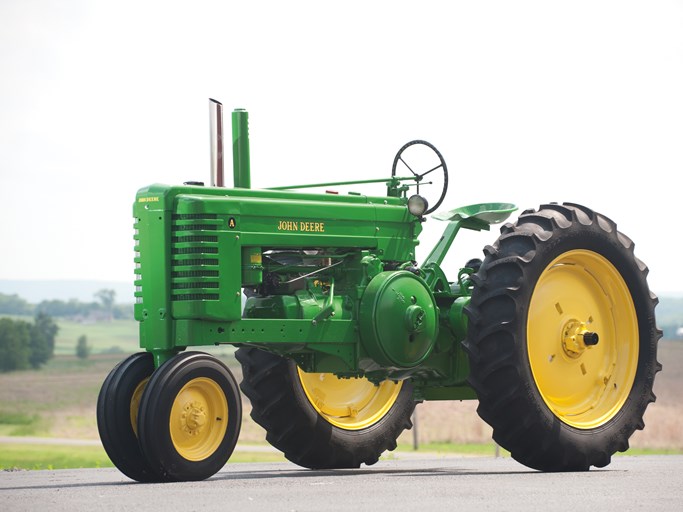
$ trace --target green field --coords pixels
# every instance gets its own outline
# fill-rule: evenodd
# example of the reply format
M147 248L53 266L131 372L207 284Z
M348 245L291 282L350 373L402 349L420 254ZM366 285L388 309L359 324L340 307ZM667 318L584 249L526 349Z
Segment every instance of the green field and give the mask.
M109 322L102 322L80 321L58 317L52 317L59 328L55 341L55 355L74 355L79 336L85 335L92 354L110 353L115 354L129 354L139 350L138 337L138 322L132 319L124 320L113 320ZM32 323L35 317L30 316L7 315L0 315L0 317L7 317Z
M23 469L33 470L52 469L95 468L114 467L104 450L101 446L58 445L11 443L0 443L0 470ZM273 452L266 452L257 450L249 451L249 446L234 452L230 459L230 463L259 462L281 462L286 460L282 454Z
M0 470L17 469L60 469L114 467L102 447L98 446L46 445L40 444L18 444L0 443Z
M110 322L84 323L61 319L56 319L59 329L55 342L55 355L74 355L78 337L85 335L93 354L106 353L132 353L138 350L138 323L134 320L114 320Z
M101 446L55 445L24 443L0 443L0 470L14 470L23 469L28 470L90 468L114 467ZM436 458L447 456L470 456L492 457L496 456L495 446L491 443L483 444L466 444L432 443L420 447L419 453ZM229 463L239 463L286 462L284 455L277 452L263 451L259 445L251 451L249 445L241 445L239 450L232 454ZM652 455L683 454L683 450L669 449L630 449L626 455ZM414 452L411 445L401 443L395 452L387 452L383 455L382 460L396 460ZM500 457L510 457L509 453L502 449L498 452Z
M93 355L104 354L116 355L120 360L126 355L139 351L139 323L134 320L114 320L110 322L84 323L59 318L55 320L60 328L55 341L55 355L64 356L74 355L78 338L84 334ZM218 355L230 356L234 351L233 347L226 346L218 347L212 346L201 347L202 351Z

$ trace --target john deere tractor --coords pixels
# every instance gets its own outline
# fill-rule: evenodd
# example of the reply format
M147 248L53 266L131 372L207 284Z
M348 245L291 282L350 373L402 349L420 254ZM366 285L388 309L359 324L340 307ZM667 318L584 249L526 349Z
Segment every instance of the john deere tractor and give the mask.
M391 176L361 181L311 184L256 190L250 188L248 113L239 109L232 112L234 188L223 187L222 105L211 99L213 171L210 186L192 181L178 186L152 185L138 191L134 204L136 284L135 318L139 321L141 351L114 367L102 386L97 405L98 426L103 445L114 464L129 478L142 482L201 480L212 476L229 460L239 436L242 410L239 388L251 401L253 420L265 429L268 441L294 463L307 468L352 468L375 463L384 451L395 449L398 436L410 427L415 404L425 400L479 400L478 413L493 429L493 439L522 464L543 471L581 471L607 465L615 452L627 450L633 431L644 428L643 415L653 396L654 375L661 369L656 356L659 337L654 311L657 300L646 284L647 267L634 255L634 245L609 218L577 203L548 203L522 212L514 222L501 224L499 239L484 248L484 260L447 255L459 230L488 231L491 225L503 223L517 207L508 203L475 204L435 213L447 195L448 173L444 158L432 144L417 139L403 146L394 159ZM233 345L244 377L239 387L225 363L198 349L212 345ZM418 239L428 218L442 224L444 233L423 262L416 259ZM306 189L373 184L386 184L386 195L315 192ZM463 263L456 275L448 277L442 265L446 257Z

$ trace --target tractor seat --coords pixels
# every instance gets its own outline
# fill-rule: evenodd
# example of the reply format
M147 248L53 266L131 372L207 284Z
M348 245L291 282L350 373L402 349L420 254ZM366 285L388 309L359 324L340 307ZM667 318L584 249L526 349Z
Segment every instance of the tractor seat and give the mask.
M508 218L512 212L516 211L517 207L511 203L481 203L461 207L445 212L440 212L432 215L431 217L437 220L444 221L461 221L472 220L482 222L489 225L502 222Z

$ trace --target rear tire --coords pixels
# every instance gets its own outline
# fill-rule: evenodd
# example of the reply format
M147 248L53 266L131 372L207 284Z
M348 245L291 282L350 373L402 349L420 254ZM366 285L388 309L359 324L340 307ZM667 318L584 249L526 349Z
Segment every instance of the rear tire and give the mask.
M528 210L521 215L516 224L504 225L497 243L484 249L486 257L479 271L473 276L474 288L470 305L465 309L469 319L469 329L464 345L470 360L470 384L478 394L480 416L493 427L493 438L520 462L532 468L548 471L587 470L590 466L605 467L615 452L628 450L628 440L635 430L644 428L643 416L648 404L656 399L652 391L655 374L662 369L656 358L657 344L662 332L656 328L654 310L657 300L649 291L646 281L647 267L635 257L631 240L618 231L611 220L582 206L567 203L543 205L538 211Z
M415 406L412 396L412 386L407 380L397 384L390 382L381 383L377 388L364 379L338 379L331 374L306 374L300 371L293 361L252 347L244 347L236 350L236 357L242 365L244 378L240 386L244 394L250 399L252 407L251 417L266 430L268 442L284 453L286 458L297 465L313 469L356 468L363 464L371 465L377 462L382 452L396 448L396 440L403 430L413 427L410 418Z

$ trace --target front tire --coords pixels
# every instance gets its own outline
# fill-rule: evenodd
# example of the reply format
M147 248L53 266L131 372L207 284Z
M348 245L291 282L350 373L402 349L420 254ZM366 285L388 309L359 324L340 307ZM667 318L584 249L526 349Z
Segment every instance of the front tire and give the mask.
M590 466L605 467L615 452L628 450L628 440L635 430L644 428L643 417L647 405L656 399L652 391L655 375L662 367L656 360L657 343L662 333L656 328L654 310L657 300L649 291L646 281L647 267L634 256L632 241L619 232L611 220L582 206L567 203L543 205L538 211L528 210L522 214L516 224L505 225L497 242L484 250L486 257L479 271L473 276L474 286L471 303L466 309L470 327L464 345L470 360L470 384L478 394L480 416L493 427L493 438L520 462L532 468L548 471L587 470Z
M132 355L120 363L113 369L105 380L99 394L97 404L97 421L100 438L106 453L117 468L128 477L139 482L152 482L158 479L156 474L148 463L139 446L137 434L137 422L140 399L147 383L154 370L152 354L144 352Z
M282 452L288 460L303 467L314 469L358 468L362 463L369 465L376 463L383 451L396 449L396 440L402 431L413 427L410 418L415 406L412 396L412 387L408 381L397 383L386 381L377 386L364 379L338 379L332 374L302 372L293 361L252 347L244 347L236 350L236 356L242 365L244 378L240 386L244 394L250 399L252 407L251 417L266 430L268 442Z
M230 370L219 360L207 354L196 352L189 352L176 355L156 370L149 382L141 399L138 425L141 448L148 462L161 479L167 481L193 481L205 479L213 475L225 465L233 451L238 438L241 424L241 402L237 384Z

